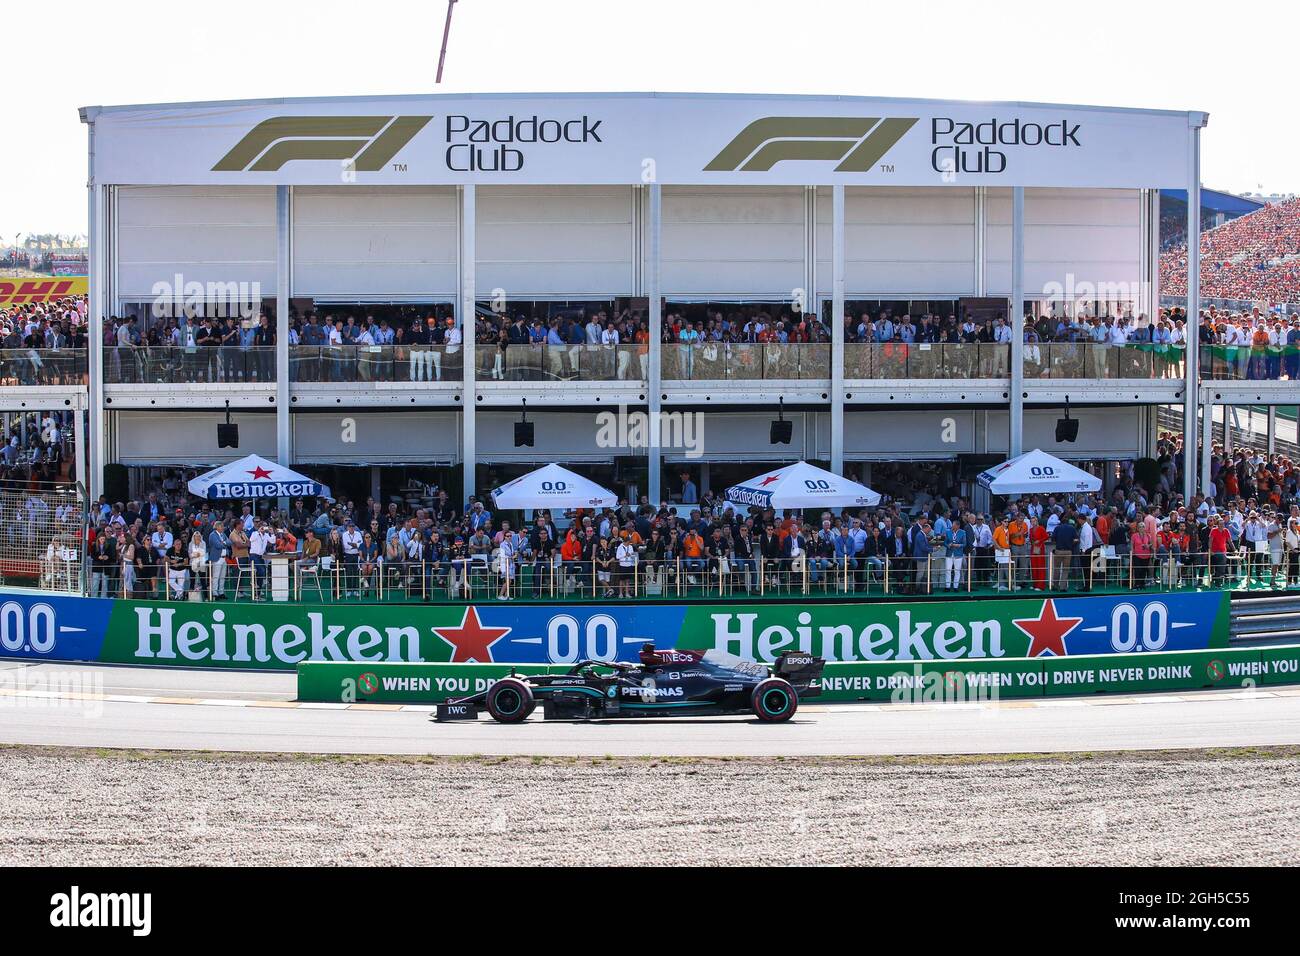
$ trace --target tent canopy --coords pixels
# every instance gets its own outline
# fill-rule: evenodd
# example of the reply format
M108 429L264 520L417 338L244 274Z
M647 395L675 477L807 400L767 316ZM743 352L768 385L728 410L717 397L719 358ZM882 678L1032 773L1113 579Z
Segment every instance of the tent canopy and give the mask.
M726 500L736 506L755 506L766 509L839 508L857 506L873 507L879 503L880 495L866 486L812 465L802 460L765 473L726 489Z
M563 509L616 507L619 496L606 488L556 464L550 464L513 480L493 490L491 496L496 507L506 509Z
M249 456L217 467L192 479L188 484L189 492L204 500L237 500L288 497L312 497L331 498L329 488L297 472L257 455Z
M1001 495L1023 495L1041 493L1098 491L1101 486L1101 479L1037 448L983 472L978 477L978 483L993 493Z

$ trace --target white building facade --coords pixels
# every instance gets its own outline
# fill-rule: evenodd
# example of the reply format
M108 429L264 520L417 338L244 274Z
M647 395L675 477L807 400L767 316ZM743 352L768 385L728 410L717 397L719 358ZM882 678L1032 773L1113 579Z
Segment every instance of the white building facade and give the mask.
M614 448L599 440L598 415L606 409L703 412L705 461L825 460L838 473L851 463L1019 453L1034 446L1076 459L1139 457L1152 449L1157 405L1182 407L1185 441L1195 447L1200 403L1249 398L1202 394L1192 348L1180 376L1026 375L1021 332L1025 303L1072 299L1139 317L1158 311L1159 189L1188 188L1198 209L1200 113L1025 104L773 96L642 94L523 94L309 99L87 108L91 240L90 492L98 496L103 466L211 464L256 451L287 464L371 465L426 463L464 469L464 495L475 493L480 463L601 462L616 456L645 456L648 496L659 501L664 466L691 457L651 429L646 445ZM337 303L442 305L461 323L499 301L606 303L637 308L649 319L649 345L612 373L561 381L498 378L469 333L442 380L320 381L296 373L287 333L290 314ZM187 287L203 291L258 290L279 328L271 381L186 384L117 375L101 323ZM863 302L978 304L1001 299L1013 326L1008 358L958 371L923 360L888 368L862 343L845 343L842 316ZM830 341L757 376L684 358L659 340L665 309L691 304L768 303L829 318ZM1052 430L1066 400L1082 423L1077 443L1057 444ZM217 448L215 427L228 405L242 432L239 449ZM795 424L790 445L771 445L767 428L779 409ZM516 448L512 427L525 403L537 444ZM1197 301L1195 267L1187 301Z

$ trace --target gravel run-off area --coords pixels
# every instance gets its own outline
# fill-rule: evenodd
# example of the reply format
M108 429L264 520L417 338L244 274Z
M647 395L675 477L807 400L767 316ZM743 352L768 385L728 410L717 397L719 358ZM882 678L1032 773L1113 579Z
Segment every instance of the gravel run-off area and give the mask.
M0 865L280 864L846 864L997 865L1300 864L1300 748L1049 756L827 759L421 758L279 756L3 747L0 751Z

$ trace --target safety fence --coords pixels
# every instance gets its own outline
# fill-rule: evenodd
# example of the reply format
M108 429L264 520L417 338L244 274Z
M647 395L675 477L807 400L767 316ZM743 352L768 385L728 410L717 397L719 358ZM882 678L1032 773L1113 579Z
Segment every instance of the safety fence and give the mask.
M50 487L39 491L0 490L0 584L36 587L73 594L83 593L85 585L83 573L82 530L83 502L75 490Z

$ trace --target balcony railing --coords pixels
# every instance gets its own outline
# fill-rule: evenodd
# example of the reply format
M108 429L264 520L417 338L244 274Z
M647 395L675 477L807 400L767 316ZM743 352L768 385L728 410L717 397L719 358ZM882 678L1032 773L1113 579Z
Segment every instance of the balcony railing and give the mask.
M669 343L662 346L662 376L665 381L747 381L829 379L831 346L826 343ZM276 380L275 347L174 347L144 346L104 348L105 384L271 383ZM349 346L333 347L295 346L290 349L290 381L303 383L460 382L464 355L460 346ZM648 373L648 345L610 345L545 345L477 346L478 381L645 381ZM844 378L852 380L958 380L1007 378L1011 346L985 343L927 344L845 343ZM1024 344L1025 380L1172 380L1184 377L1184 346L1053 342ZM1300 348L1204 345L1199 348L1201 381L1227 380L1254 381L1300 380ZM81 385L87 383L87 351L68 349L0 349L0 385Z
M844 378L851 379L902 380L909 379L953 379L1008 378L1010 345L994 343L912 344L891 342L887 343L846 343Z
M672 343L662 346L662 378L666 381L773 380L826 379L830 377L830 345L825 343L719 343L686 344Z
M83 385L87 382L88 359L86 350L77 349L14 349L0 351L0 385L17 386L52 385L56 386Z
M106 384L203 384L226 383L270 383L276 380L276 351L274 347L202 346L179 347L171 346L140 346L136 347L106 347L104 351L104 380Z
M1244 346L1204 345L1199 348L1201 380L1229 380L1274 381L1284 378L1293 382L1300 379L1300 346L1271 346L1260 348Z
M482 381L644 381L648 376L648 344L595 345L582 344L572 345L528 344L510 345L505 348L490 344L479 344L477 348L477 380Z
M463 352L459 346L344 345L340 346L295 346L290 348L290 381L303 383L440 382L460 382L463 372Z
M1168 345L1136 344L1119 346L1108 343L1024 343L1024 375L1026 380L1059 379L1128 380L1177 379L1184 375L1184 346Z

